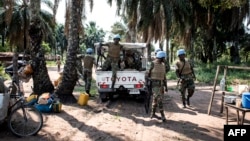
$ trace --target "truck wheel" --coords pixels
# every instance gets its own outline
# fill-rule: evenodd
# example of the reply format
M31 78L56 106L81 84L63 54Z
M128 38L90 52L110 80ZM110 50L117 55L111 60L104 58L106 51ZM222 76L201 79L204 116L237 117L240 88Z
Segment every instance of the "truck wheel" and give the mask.
M109 93L109 100L111 100L111 102L114 98L112 93Z
M101 102L106 102L108 100L107 95L106 93L99 93L99 96L101 100Z
M145 91L140 91L140 95L137 96L137 101L141 103L145 101L145 96L146 98L145 93Z
M109 100L106 98L101 98L101 102L107 102Z

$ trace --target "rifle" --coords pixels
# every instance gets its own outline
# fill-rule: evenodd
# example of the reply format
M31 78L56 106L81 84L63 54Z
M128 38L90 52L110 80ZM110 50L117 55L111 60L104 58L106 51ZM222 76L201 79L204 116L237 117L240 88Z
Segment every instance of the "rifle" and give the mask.
M150 113L151 102L152 88L152 84L150 79L148 77L146 80L146 89L145 93L146 91L145 95L145 99L144 104L145 110L147 114Z
M181 80L181 78L179 78L177 84L176 89L179 89L179 85L181 84L179 84Z

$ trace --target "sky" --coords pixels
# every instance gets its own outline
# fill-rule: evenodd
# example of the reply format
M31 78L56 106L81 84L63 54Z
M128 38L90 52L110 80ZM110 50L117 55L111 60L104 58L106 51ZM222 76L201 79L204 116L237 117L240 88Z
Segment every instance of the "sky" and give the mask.
M95 21L97 26L98 27L102 28L105 31L109 31L111 30L111 26L117 21L120 21L120 18L115 14L116 12L116 8L115 3L111 4L115 6L110 7L107 3L106 0L94 0L94 6L92 12L90 12L88 1L86 3L86 16L87 18L85 23L89 23L89 21ZM61 0L60 4L59 5L56 17L57 22L63 24L65 20L65 0Z

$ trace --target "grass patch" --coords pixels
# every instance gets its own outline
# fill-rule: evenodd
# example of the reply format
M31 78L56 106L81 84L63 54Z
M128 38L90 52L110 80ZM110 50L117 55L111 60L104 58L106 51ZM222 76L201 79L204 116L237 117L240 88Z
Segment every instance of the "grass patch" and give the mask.
M227 62L222 60L213 64L206 64L198 62L195 65L194 72L195 70L196 80L200 83L213 84L214 82L215 77L218 65L225 66L231 66L250 67L244 64L238 65L237 65L230 63ZM227 85L242 84L250 84L250 75L249 70L235 69L228 69L227 72L226 79L226 83ZM177 78L174 70L170 70L167 74L167 79L170 80L177 80ZM217 84L219 84L219 82L223 76L224 74L224 67L221 67L218 75Z
M54 61L46 61L46 66L53 67L51 66L56 66L56 62Z
M96 96L98 95L98 93L96 85L96 81L92 79L90 93L91 95ZM83 85L84 86L76 85L73 92L76 93L81 93L85 92L85 86ZM81 79L80 81L82 81ZM82 82L81 83L82 85Z

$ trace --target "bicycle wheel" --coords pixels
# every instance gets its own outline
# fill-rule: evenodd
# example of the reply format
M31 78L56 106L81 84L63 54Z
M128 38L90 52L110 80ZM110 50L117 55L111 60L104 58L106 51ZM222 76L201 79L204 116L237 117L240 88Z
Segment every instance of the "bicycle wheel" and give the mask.
M41 129L43 125L43 119L42 115L35 107L27 105L23 105L13 110L10 115L8 121L8 126L11 132L15 135L19 137L23 137L27 136L36 135Z

